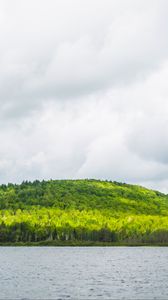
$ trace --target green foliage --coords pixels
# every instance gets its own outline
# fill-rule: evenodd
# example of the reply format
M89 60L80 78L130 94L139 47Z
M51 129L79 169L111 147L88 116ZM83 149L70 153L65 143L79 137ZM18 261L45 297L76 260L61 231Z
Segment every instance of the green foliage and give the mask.
M0 186L0 242L29 242L52 241L84 241L117 242L166 243L168 242L168 196L156 191L149 190L139 186L107 181L91 180L53 180L41 182L37 180L33 182L24 182L19 185L8 184Z

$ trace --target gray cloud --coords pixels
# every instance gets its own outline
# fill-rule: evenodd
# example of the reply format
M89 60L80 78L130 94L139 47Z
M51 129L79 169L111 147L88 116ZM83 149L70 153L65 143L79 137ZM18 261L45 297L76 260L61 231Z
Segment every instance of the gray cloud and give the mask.
M32 0L27 5L25 1L17 1L11 7L11 2L7 1L4 5L4 18L2 18L2 28L0 32L4 41L2 48L1 46L0 97L1 101L19 103L31 102L35 103L50 98L68 98L101 90L116 85L127 84L138 79L143 79L167 57L167 31L165 26L166 18L164 10L165 1L150 1L146 3L142 1L119 1L93 1L92 5L87 1L83 4L76 1L51 1L44 1L36 2L36 6Z
M25 179L71 178L92 177L139 183L166 191L167 187L168 165L168 146L167 139L168 123L167 119L168 109L167 99L168 95L167 83L168 67L168 26L166 12L168 6L166 0L142 1L124 0L116 1L106 0L80 1L74 0L50 1L7 1L0 1L0 36L1 40L0 53L0 141L0 182L19 182Z

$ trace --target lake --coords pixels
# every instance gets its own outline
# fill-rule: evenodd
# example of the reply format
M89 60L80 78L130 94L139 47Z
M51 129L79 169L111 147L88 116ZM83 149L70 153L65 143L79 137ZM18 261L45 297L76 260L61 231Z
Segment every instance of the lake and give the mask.
M0 299L92 299L158 299L168 299L168 247L67 247L0 247Z

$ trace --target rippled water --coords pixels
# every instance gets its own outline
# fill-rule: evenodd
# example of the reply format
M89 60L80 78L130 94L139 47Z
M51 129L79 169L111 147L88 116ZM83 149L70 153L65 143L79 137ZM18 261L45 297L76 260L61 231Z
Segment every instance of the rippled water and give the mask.
M134 247L136 248L127 247L60 247L0 247L0 299L104 299L168 299L168 247L163 248L155 247L150 248L144 247Z

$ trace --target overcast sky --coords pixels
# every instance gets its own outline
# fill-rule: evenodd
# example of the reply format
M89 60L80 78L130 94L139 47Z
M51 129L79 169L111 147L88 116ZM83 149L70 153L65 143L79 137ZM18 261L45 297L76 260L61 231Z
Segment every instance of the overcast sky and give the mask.
M38 179L91 178L106 179L139 184L168 192L168 17L168 0L14 0L0 0L0 183L15 182Z

